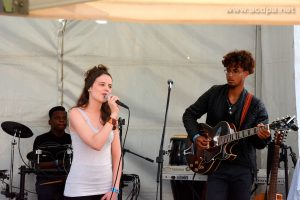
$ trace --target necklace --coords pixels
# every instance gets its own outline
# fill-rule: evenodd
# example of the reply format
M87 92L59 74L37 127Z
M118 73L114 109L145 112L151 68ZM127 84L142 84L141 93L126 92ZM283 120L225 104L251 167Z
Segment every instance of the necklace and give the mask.
M229 115L232 115L234 111L233 108L234 105L229 102L228 98L226 98L226 99L228 106L228 111Z

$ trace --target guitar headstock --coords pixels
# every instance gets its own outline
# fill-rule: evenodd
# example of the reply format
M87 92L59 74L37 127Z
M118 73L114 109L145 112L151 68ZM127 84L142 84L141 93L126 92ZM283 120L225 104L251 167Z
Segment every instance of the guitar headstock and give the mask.
M296 120L295 116L291 117L292 116L288 116L279 120L277 120L273 122L269 125L270 129L274 130L275 131L288 131L290 130L297 131L298 129L297 125L295 123L295 118Z
M274 135L274 141L275 145L280 145L283 141L286 135L284 132L285 131L276 131Z

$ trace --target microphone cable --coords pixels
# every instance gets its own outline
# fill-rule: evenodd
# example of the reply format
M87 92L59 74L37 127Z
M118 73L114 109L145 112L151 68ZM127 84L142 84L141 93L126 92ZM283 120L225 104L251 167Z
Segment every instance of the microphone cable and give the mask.
M113 185L113 188L115 188L117 179L120 169L121 160L123 160L123 151L125 144L128 131L129 124L130 120L130 110L128 107L127 111L128 109L128 117L127 121L128 121L126 128L126 130L122 146L121 147L121 152L119 160L118 165L116 176L116 178ZM110 198L110 200L112 199L113 193L112 191ZM121 183L121 181L122 177L120 177L120 182L119 186ZM120 187L119 190L121 190Z

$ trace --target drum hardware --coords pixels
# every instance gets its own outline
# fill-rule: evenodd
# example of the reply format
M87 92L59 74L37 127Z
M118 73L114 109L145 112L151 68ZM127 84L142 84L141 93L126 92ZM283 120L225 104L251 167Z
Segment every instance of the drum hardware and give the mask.
M37 164L39 164L40 156L42 154L42 150L38 149L35 151L35 152L37 156Z
M71 166L72 162L72 152L73 154L71 145L68 145L67 148L67 152L69 159L69 163Z
M0 170L0 179L8 179L8 175L6 174L8 170Z
M49 185L58 183L62 183L65 181L63 180L58 180L54 181L47 182L40 184L41 185Z
M9 184L8 184L5 182L4 181L5 179L9 179L9 175L8 177L7 172L9 170L0 170L0 179L2 179L1 181L5 186L5 188L3 188L3 185L1 185L1 189L3 189L5 189L1 191L1 194L5 195L5 196L9 195L10 191L9 193Z
M27 200L27 191L26 193L24 192L25 188L25 182L26 168L23 164L19 169L20 171L20 190L18 195L16 199L17 200Z
M132 200L134 199L137 200L140 192L140 179L138 175L134 174L123 174L122 176L122 180L124 183L124 185L128 186L131 182L132 188L132 189L130 193L127 197L126 199L130 199L129 198Z
M5 196L10 198L11 199L12 199L17 196L16 194L12 192L13 175L14 163L14 146L17 144L16 139L17 137L19 141L18 144L20 144L20 138L28 138L32 136L33 134L31 130L27 127L24 125L17 122L9 121L8 121L1 123L2 130L4 131L10 135L14 137L13 138L11 142L11 158L10 169L10 173L9 177L10 177L9 191L8 195L6 192Z
M27 158L30 162L30 166L38 173L44 174L46 171L49 172L61 172L60 168L61 169L65 169L64 170L67 174L72 162L72 155L73 153L71 144L62 145L58 145L51 144L47 145L39 146L37 150L32 151L27 154Z
M1 122L1 126L3 130L4 131L10 135L19 138L28 138L32 136L33 136L33 134L31 130L27 127L24 125L17 122L10 121L6 121L2 123Z

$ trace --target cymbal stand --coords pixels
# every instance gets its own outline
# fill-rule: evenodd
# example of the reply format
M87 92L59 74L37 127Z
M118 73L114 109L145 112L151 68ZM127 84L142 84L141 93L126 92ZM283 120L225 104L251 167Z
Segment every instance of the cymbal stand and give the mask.
M10 181L9 190L9 194L6 194L6 197L9 197L9 199L13 199L16 195L16 194L12 192L13 178L14 161L14 148L17 143L16 140L17 131L19 130L15 129L14 131L14 135L11 143L11 155L10 172ZM20 139L19 137L19 141L20 143Z
M16 200L27 200L27 191L26 193L24 192L25 188L25 182L26 168L23 164L20 168L20 188L19 193L16 198Z

